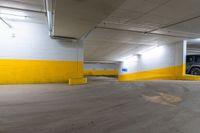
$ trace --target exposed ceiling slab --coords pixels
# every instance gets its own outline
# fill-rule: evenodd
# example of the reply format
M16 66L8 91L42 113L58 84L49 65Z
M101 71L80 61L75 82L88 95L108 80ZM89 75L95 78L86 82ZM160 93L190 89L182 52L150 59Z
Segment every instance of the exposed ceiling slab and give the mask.
M103 60L120 61L121 57L127 56L131 54L137 54L141 51L150 47L157 45L174 43L175 42L181 41L185 38L180 38L168 36L149 34L140 33L128 31L111 30L111 29L96 28L96 29L91 32L91 33L84 42L85 46L85 60L93 60L93 61L97 60L101 61Z
M176 42L194 38L200 38L200 27L199 29L200 21L200 9L198 5L200 5L200 0L126 0L118 9L114 11L105 19L100 23L94 31L90 33L85 42L85 60L118 60L122 57L138 53L138 51L144 50L156 45L168 44L172 44Z
M200 3L200 1L196 0L189 0L191 1L185 0L128 0L123 4L101 23L100 26L104 26L111 27L126 29L145 31L146 32L159 29L167 25L169 25L189 19L195 17L200 16L200 9L198 6Z
M54 25L53 30L53 34L54 36L58 36L76 38L80 39L82 37L86 34L91 30L104 19L108 16L126 0L56 0L55 6Z

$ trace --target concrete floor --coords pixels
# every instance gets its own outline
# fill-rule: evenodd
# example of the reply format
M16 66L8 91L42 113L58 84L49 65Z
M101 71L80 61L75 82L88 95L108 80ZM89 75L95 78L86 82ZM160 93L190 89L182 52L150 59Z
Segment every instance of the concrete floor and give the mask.
M0 85L0 133L200 133L200 82L178 81L163 81L131 82L118 82L111 78L90 78L90 83L84 86L69 86L65 84L26 85ZM181 97L182 101L174 106L170 106L149 102L141 96L146 95L153 96L161 92Z

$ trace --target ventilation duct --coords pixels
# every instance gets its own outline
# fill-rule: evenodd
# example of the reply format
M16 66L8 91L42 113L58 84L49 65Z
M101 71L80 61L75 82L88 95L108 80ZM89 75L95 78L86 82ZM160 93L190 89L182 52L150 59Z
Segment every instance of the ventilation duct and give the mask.
M54 18L55 10L54 6L55 0L46 0L46 5L47 15L48 23L49 33L51 37L53 36Z

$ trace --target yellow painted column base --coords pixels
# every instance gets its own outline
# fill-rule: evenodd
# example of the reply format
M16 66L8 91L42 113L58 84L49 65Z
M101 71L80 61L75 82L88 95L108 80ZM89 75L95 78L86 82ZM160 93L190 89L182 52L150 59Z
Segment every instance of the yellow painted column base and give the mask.
M87 82L87 78L72 78L70 79L69 80L69 85L80 85L88 83Z
M180 78L183 80L190 80L199 81L200 80L200 76L190 75L185 75Z

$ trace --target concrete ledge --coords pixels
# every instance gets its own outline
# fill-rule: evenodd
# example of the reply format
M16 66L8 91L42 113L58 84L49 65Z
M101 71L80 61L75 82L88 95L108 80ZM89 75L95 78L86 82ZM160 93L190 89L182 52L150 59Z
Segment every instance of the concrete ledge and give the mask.
M72 78L70 79L69 80L69 85L80 85L88 83L87 82L87 78Z

